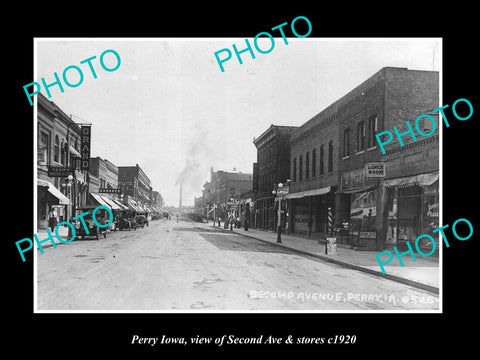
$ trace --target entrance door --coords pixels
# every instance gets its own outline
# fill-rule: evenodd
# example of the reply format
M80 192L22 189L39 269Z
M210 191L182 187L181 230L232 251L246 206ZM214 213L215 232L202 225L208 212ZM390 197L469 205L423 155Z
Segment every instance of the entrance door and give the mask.
M398 195L399 193L398 202L398 228L397 235L399 244L404 243L407 241L414 242L416 238L420 235L421 200L420 191L418 191L418 194L413 194L413 189L409 191L407 196L402 197L406 192L399 188Z

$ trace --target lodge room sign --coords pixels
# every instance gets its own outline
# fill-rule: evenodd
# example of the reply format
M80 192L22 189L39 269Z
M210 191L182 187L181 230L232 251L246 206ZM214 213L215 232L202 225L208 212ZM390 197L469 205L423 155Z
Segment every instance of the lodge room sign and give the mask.
M90 154L91 132L91 126L89 125L82 125L81 128L81 170L89 170Z

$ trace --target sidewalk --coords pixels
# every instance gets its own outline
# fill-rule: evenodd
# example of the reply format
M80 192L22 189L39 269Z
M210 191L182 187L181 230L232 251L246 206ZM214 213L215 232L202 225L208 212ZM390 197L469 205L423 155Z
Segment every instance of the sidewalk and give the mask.
M276 233L268 231L252 229L246 231L242 228L230 230L223 228L223 222L221 227L215 226L210 222L208 226L225 232L233 232L268 243L293 250L297 252L323 259L323 260L399 282L439 294L439 258L434 256L426 257L416 254L416 261L413 261L412 256L408 254L402 257L404 267L401 267L395 254L393 254L393 260L384 266L386 274L383 274L375 256L382 251L359 251L353 250L341 244L337 245L337 255L333 255L325 254L325 241L316 239L298 236L281 234L282 244L276 243L277 237Z

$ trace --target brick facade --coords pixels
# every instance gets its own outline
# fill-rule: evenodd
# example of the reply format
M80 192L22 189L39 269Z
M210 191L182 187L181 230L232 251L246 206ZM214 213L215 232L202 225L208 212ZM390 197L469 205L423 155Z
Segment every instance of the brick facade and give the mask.
M290 176L292 180L288 205L290 214L289 221L291 231L301 233L323 233L327 231L326 217L328 208L332 209L336 225L348 222L349 230L344 232L347 243L359 249L381 249L386 246L416 235L427 228L427 223L438 223L438 180L430 184L438 176L439 154L438 116L431 111L439 107L439 73L432 71L419 71L402 68L385 67L359 85L301 126L293 134L290 142L291 150ZM404 144L403 148L394 134L394 125L400 134L407 130L406 121L415 129L415 121L421 114L429 114L435 119L437 131L430 136L422 136L415 131L416 142L409 133L402 137ZM365 176L364 167L369 162L385 162L386 178L369 178ZM394 138L390 144L385 145L386 155L382 154L375 135L384 131L391 131ZM429 120L418 122L418 128L426 134L434 127ZM397 179L403 177L403 188L399 190Z

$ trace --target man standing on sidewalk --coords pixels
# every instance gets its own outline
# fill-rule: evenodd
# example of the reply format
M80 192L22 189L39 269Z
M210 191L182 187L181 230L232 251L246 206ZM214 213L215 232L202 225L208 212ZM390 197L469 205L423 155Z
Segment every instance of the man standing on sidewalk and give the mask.
M55 213L53 209L53 207L52 206L48 215L48 227L49 227L51 231L53 231L56 225L56 217Z

